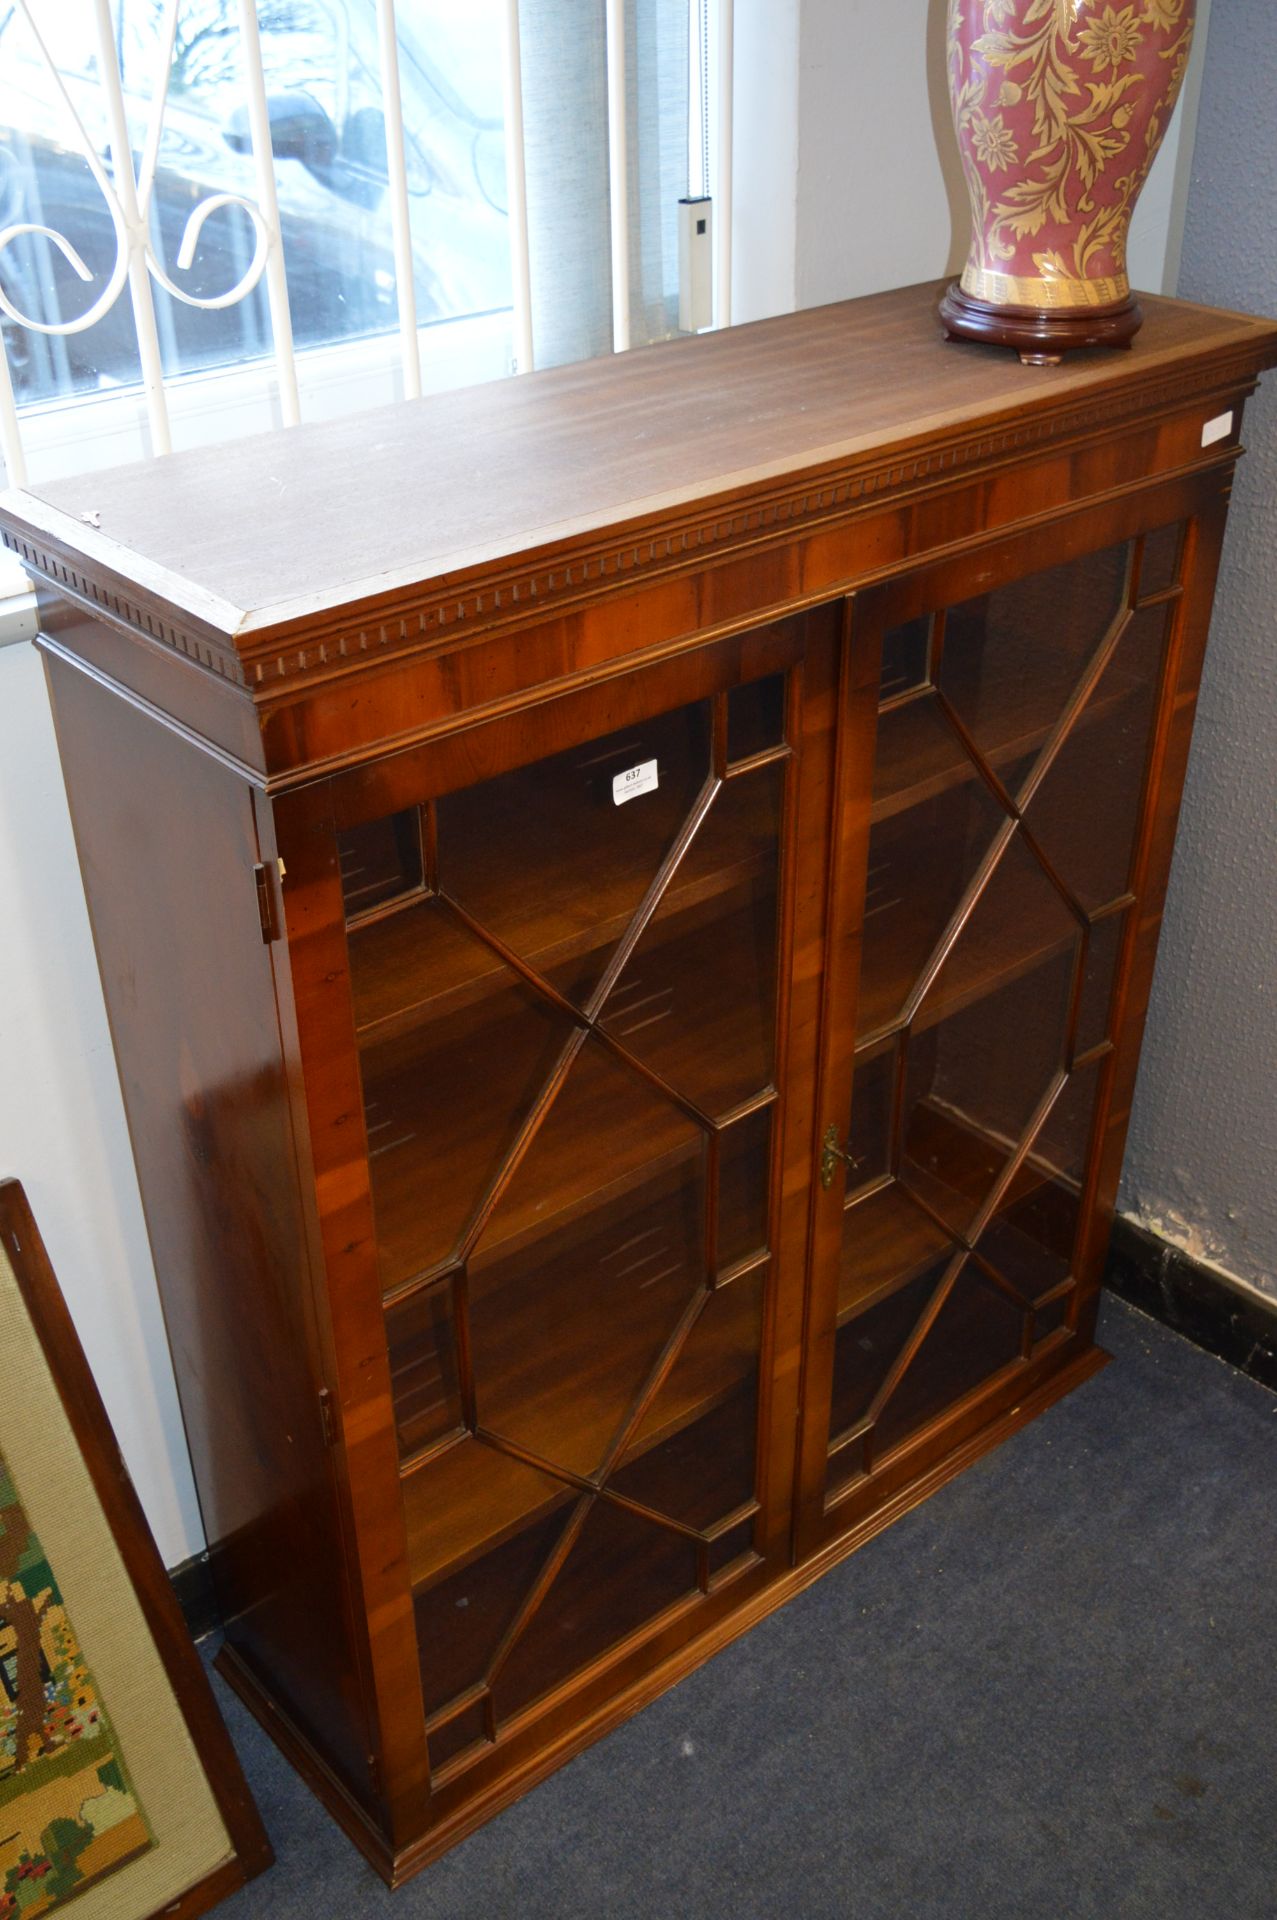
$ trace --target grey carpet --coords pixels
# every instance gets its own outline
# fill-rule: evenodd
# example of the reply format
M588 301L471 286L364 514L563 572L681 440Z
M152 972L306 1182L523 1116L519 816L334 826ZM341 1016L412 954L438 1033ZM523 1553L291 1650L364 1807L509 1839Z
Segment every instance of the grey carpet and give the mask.
M274 1869L218 1910L229 1920L360 1920L367 1915L436 1920L753 1920L934 1920L1277 1920L1277 1398L1123 1304L1107 1300L1101 1336L1115 1358L1107 1370L391 1897L220 1683L218 1692L278 1854Z

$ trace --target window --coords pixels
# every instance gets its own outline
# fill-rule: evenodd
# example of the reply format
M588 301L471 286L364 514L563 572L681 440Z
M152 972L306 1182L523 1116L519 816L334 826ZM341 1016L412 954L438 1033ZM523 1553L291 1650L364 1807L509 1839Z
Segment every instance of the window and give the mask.
M0 0L0 288L0 427L10 479L47 479L304 418L319 418L512 372L518 343L531 338L538 366L610 350L614 331L611 237L620 220L629 258L629 338L636 345L677 331L677 200L688 188L689 146L699 155L701 87L688 68L702 52L688 19L699 0L464 0L254 0ZM625 110L619 134L607 111L619 60ZM393 17L392 65L382 30L385 10ZM16 570L0 580L0 601L21 582ZM609 167L619 138L627 165ZM519 100L513 136L506 101Z
M168 378L271 353L272 333L252 208L258 200L237 0L184 0L175 13L159 0L116 0L116 50L131 146L144 157L158 98L163 108L152 186L144 204L154 271L153 303L164 372ZM5 341L19 405L118 388L141 379L136 328L125 289L92 327L64 331L91 308L117 265L117 227L88 153L111 176L109 100L95 43L92 0L28 0L4 10L0 49L12 122L0 131L0 225L33 227L5 248L0 279L11 306L56 333L7 324ZM398 310L375 0L260 0L257 13L292 331L300 350L393 331ZM423 323L507 310L511 296L500 71L490 52L500 39L500 0L406 0L399 25L399 62L416 307ZM159 97L155 78L167 65L167 94ZM218 303L251 281L240 299Z

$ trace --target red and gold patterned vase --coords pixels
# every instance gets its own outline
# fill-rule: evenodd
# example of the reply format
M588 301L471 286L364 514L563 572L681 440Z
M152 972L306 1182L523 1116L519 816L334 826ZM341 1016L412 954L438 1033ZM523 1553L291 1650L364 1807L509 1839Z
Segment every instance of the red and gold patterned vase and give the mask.
M1008 344L1031 362L1052 362L1070 347L1128 344L1142 320L1127 283L1125 249L1131 214L1173 111L1191 48L1196 0L948 0L948 57L951 104L972 206L973 237L967 266L940 303L946 334Z

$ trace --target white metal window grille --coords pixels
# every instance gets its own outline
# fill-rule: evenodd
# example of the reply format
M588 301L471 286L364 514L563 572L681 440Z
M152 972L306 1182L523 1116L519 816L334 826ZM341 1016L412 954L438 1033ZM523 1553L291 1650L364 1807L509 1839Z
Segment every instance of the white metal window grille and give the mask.
M9 480L88 466L338 409L661 337L674 329L670 240L689 150L710 138L687 0L599 0L593 9L546 0L262 0L0 0L0 77L10 104L0 136L0 438ZM730 184L731 0L717 0L716 173L721 204ZM718 324L729 319L730 224L718 219ZM601 284L609 327L604 336L595 315Z

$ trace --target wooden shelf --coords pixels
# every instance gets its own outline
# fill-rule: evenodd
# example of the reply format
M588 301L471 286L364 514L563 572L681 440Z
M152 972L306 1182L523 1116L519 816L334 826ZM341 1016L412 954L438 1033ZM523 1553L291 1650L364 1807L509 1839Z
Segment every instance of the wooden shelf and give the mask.
M521 1651L498 1680L494 1698L499 1719L511 1713L551 1685L556 1677L653 1619L662 1609L698 1588L696 1543L605 1499L597 1501ZM480 1684L499 1640L551 1553L579 1495L569 1488L485 1546L478 1555L445 1571L415 1592L415 1609L427 1714L433 1714ZM755 1409L752 1385L720 1404L685 1432L688 1458L679 1444L642 1456L642 1493L656 1511L675 1514L691 1526L711 1525L752 1504ZM465 1714L445 1738L431 1732L432 1756L461 1749L478 1730L476 1721ZM728 1558L748 1547L752 1526L748 1519L727 1541ZM685 1508L690 1483L701 1496L695 1509Z
M493 874L494 850L500 851L499 821L475 850L482 862L475 894L486 902L496 897L496 911L475 916L493 928L512 951L563 990L574 973L596 982L609 953L624 934L660 864L646 848L630 844L627 858L609 861L605 838L611 822L603 810L579 809L572 866L548 861L534 873ZM348 936L356 1027L362 1042L384 1040L426 1019L455 1012L500 987L507 974L496 953L462 929L438 901L417 896L401 908L352 928ZM725 783L669 885L660 910L665 920L703 910L704 919L741 903L775 865L780 829L780 782L768 768ZM546 828L547 845L556 844L551 821ZM466 889L460 896L463 906L473 906ZM730 857L723 858L723 841L731 843Z
M481 1402L480 1418L534 1451L586 1473L593 1468L599 1448L589 1439L569 1443L589 1455L582 1464L563 1454L565 1423L589 1437L598 1425L597 1403L611 1408L630 1373L644 1371L654 1351L705 1282L704 1192L699 1179L675 1175L650 1180L640 1189L538 1239L534 1255L507 1244L469 1268L470 1351ZM387 1314L394 1393L405 1453L427 1446L461 1423L452 1314L448 1282L408 1297ZM762 1236L755 1230L756 1200L746 1189L756 1167L753 1153L728 1160L719 1200L725 1231L738 1243ZM530 1391L531 1355L544 1351L546 1327L553 1327L565 1350L557 1353L553 1380L537 1379L535 1393L555 1403L561 1390L569 1391L564 1407L543 1418L518 1411L519 1394ZM600 1374L597 1346L601 1322L617 1345L615 1374Z
M526 1013L491 1021L478 1039L451 1023L445 1033L428 1030L425 1044L365 1064L365 1090L374 1144L373 1191L381 1280L387 1292L450 1261L518 1132L519 1124L548 1079L566 1032L548 1020L530 1034L531 1016ZM661 1100L615 1064L599 1042L587 1039L535 1142L483 1235L483 1252L509 1251L676 1168L693 1169L703 1153L703 1136L672 1103ZM522 1178L534 1156L539 1179ZM633 1124L636 1107L644 1124Z
M975 908L917 1014L913 1029L921 1032L1070 950L1081 930L1047 880L1013 845L1005 852L991 885L997 887L998 913ZM858 1047L885 1035L896 1025L902 1008L949 917L937 914L936 903L950 896L956 909L955 858L938 818L934 834L913 829L894 857L908 868L908 887L869 918L863 945L857 1020ZM1041 923L1045 906L1050 924ZM890 892L890 873L883 886Z
M580 1283L592 1250L582 1242L570 1268L546 1269L544 1286L507 1287L489 1300L490 1312L475 1339L480 1356L479 1422L513 1443L585 1477L596 1471L614 1434L650 1372L673 1326L698 1289L689 1264L664 1287L613 1289L597 1315L580 1311ZM403 1491L413 1585L421 1588L443 1579L553 1510L575 1491L466 1435L406 1474ZM762 1267L711 1296L627 1455L627 1466L751 1389L759 1359ZM528 1357L543 1353L545 1328L555 1327L554 1370L532 1380Z
M841 1327L957 1252L957 1245L902 1182L893 1180L859 1199L852 1195L846 1208L836 1322ZM985 1196L1013 1150L1011 1144L987 1135L927 1101L915 1108L911 1141L916 1159L909 1168L909 1184L941 1218L952 1216L955 1206L966 1215ZM1022 1243L1026 1254L1022 1272L1042 1269L1045 1251L1014 1225L1016 1211L1048 1189L1061 1194L1076 1219L1077 1187L1043 1158L1029 1154L1008 1187L997 1216L1004 1229ZM923 1173L922 1161L944 1168L944 1178ZM1014 1285L1018 1274L1006 1274Z
M935 726L936 702L926 687L885 708L879 716L876 770L871 819L876 825L981 776L951 726ZM1042 750L1059 719L1061 707L1057 691L1036 687L1027 671L995 678L982 706L979 734L984 756L1000 775ZM1082 730L1099 722L1126 700L1148 690L1140 676L1121 674L1119 665L1112 662L1075 724ZM958 712L967 711L958 694Z
M953 1243L913 1200L899 1183L893 1180L846 1210L839 1281L837 1323L839 1327L906 1284L953 1251Z
M365 1049L362 1058L382 1285L387 1292L449 1260L573 1030L568 1021L507 974L482 1005ZM497 1245L512 1247L624 1194L664 1171L691 1164L702 1152L703 1131L670 1101L617 1061L597 1038L587 1037L529 1153L536 1180L516 1176L484 1240L485 1256ZM773 1065L766 1052L772 1000L724 992L718 960L733 940L732 923L724 923L715 942L697 928L683 936L689 952L673 944L662 950L662 970L672 993L661 1028L622 1037L710 1114L719 1115L768 1089Z

